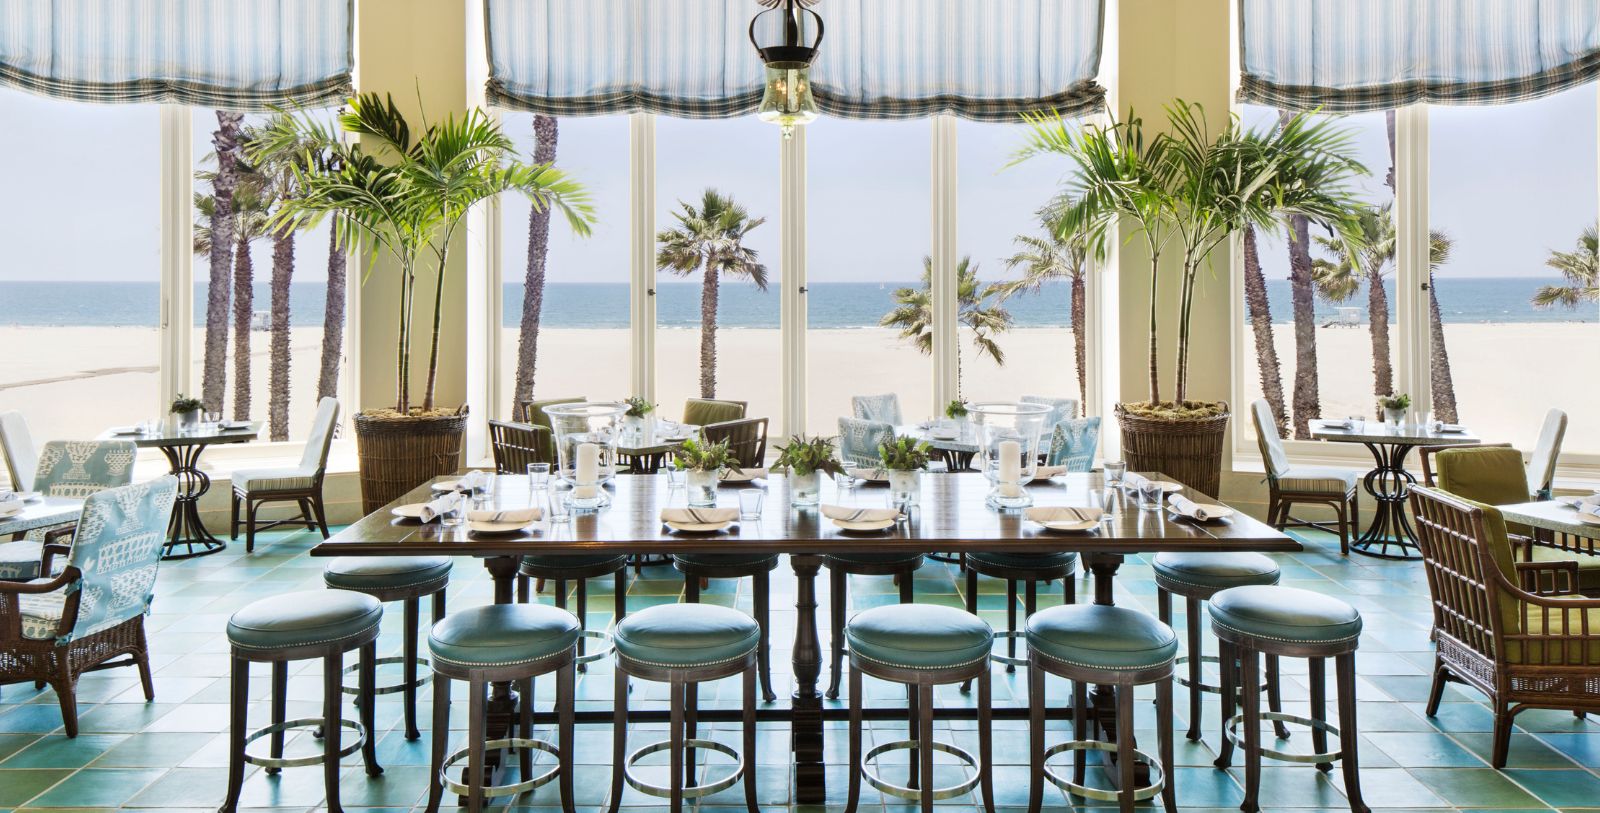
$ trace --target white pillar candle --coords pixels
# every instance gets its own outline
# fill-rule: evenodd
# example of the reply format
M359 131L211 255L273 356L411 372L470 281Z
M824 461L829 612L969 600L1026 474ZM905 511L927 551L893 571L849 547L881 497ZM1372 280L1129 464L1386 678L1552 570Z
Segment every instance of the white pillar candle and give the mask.
M1021 477L1022 447L1018 441L1005 440L998 443L998 457L997 490L1003 497L1015 497L1020 495L1021 491L1020 481Z
M600 447L593 443L582 443L577 446L576 457L575 485L573 496L579 499L591 499L597 494L599 478Z

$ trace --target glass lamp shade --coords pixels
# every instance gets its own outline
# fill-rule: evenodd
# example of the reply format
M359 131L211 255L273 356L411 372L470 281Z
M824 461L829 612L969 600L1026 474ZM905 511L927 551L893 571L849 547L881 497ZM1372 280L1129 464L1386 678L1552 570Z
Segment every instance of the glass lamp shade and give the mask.
M1024 487L1035 475L1041 451L1041 439L1050 408L1044 405L1002 402L969 404L969 413L977 429L978 459L982 471L993 487L987 498L988 505L998 508L1021 508L1032 504L1032 499Z
M808 124L820 115L812 92L808 64L793 62L774 62L767 64L765 71L766 78L763 96L757 114L759 119L766 122L779 124L785 137L792 136L793 126Z
M557 473L562 480L572 484L571 503L574 508L590 509L603 507L611 502L602 486L615 476L617 464L617 448L627 404L616 402L588 402L547 406L544 411L550 418L557 451Z

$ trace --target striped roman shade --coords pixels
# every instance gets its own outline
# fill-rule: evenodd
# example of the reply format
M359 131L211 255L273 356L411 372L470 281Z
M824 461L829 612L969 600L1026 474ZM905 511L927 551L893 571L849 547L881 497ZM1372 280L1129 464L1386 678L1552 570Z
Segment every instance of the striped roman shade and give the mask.
M116 103L163 102L246 111L263 111L272 106L319 106L341 102L351 91L352 51L352 0L0 0L0 84L55 98L87 102Z
M1551 95L1600 77L1600 3L1595 0L1243 0L1241 27L1242 100L1290 110L1320 109L1340 113L1384 110L1415 103L1465 104L1505 104Z
M823 0L814 9L824 17L827 32L813 69L813 93L825 115L863 119L913 118L948 112L973 120L1012 121L1023 111L1053 109L1070 116L1099 111L1105 91L1094 81L1100 62L1103 0ZM727 118L753 113L761 100L762 64L746 36L752 17L762 9L754 0L487 0L490 102L500 107L564 116L649 112L688 118Z

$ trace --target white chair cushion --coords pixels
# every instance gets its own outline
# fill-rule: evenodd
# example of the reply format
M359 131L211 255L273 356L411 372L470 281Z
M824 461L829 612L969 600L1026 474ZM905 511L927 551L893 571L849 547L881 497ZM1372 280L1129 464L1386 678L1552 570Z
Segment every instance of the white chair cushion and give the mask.
M42 543L31 541L17 541L0 544L0 580L13 581L25 581L40 577L43 548Z
M51 593L18 595L18 601L21 617L21 633L24 638L39 640L51 640L56 638L68 594L64 589Z
M1355 487L1358 475L1354 472L1332 467L1304 466L1290 466L1276 482L1280 490L1307 493L1323 493L1343 495Z
M305 489L313 485L316 470L302 467L236 470L232 476L233 489L252 492Z

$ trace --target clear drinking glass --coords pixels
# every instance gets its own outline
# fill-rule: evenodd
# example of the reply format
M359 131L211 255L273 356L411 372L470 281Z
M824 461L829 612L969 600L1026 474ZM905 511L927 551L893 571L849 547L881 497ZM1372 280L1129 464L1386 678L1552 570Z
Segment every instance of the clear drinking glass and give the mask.
M526 468L530 492L537 492L546 488L549 481L550 463L529 463Z
M740 489L738 493L739 512L741 521L755 521L761 518L765 492L760 489Z
M547 489L548 507L548 517L551 523L565 523L570 521L571 515L570 495L573 487L570 483L558 479L550 483Z
M206 425L206 430L212 432L216 432L222 419L222 414L217 411L210 411L203 414Z
M462 525L465 519L465 500L458 498L450 501L449 505L440 515L441 526L454 527Z
M847 471L833 475L837 489L842 493L848 493L853 491L857 484L856 478Z
M1102 509L1101 522L1110 522L1119 506L1120 489L1113 487L1107 487L1099 489L1091 489L1089 493L1092 505Z
M1164 490L1160 481L1150 480L1140 484L1139 492L1140 508L1145 511L1156 511L1160 509L1164 494Z
M663 468L668 482L669 490L677 490L683 488L686 480L685 471L674 462Z
M485 472L478 480L473 489L472 494L475 500L487 500L494 492L496 474L492 472Z
M1121 486L1123 482L1127 467L1125 462L1107 460L1104 464L1104 478L1107 485L1117 486Z

